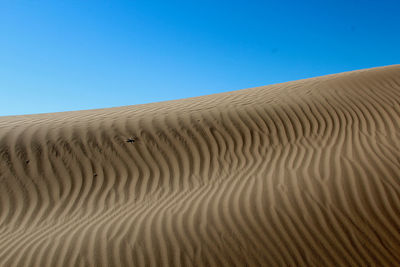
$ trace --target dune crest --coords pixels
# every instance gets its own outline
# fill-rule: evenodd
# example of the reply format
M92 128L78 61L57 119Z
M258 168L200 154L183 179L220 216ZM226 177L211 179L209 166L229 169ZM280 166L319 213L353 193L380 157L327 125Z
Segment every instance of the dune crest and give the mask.
M0 266L350 266L400 266L400 65L356 71L219 94L174 101L107 109L22 116L0 117Z

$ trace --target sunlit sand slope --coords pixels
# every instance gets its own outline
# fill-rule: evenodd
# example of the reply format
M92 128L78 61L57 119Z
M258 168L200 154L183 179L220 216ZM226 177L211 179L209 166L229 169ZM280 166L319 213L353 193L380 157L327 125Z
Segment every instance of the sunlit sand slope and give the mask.
M108 109L23 116L0 117L0 266L350 266L400 266L400 65L345 73L189 99Z

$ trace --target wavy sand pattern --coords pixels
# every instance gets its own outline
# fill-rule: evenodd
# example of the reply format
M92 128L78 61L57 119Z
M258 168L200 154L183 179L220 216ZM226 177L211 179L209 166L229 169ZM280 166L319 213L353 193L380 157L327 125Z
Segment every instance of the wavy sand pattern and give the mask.
M0 266L372 266L400 266L400 65L345 73L189 99L109 109L0 118ZM126 142L130 137L136 142Z

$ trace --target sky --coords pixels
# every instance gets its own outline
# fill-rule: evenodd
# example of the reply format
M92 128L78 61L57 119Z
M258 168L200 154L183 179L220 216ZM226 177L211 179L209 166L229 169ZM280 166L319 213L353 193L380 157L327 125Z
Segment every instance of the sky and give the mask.
M353 70L400 63L400 1L389 0L307 1L283 0L277 1L236 0L145 1L91 0L84 1L0 0L0 116L55 112L132 105L198 96L230 91Z

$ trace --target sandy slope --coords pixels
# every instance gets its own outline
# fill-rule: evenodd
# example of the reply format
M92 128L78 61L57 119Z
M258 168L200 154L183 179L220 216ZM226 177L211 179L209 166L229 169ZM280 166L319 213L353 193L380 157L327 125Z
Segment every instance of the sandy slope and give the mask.
M189 99L109 109L24 116L0 117L0 266L307 266L333 266L400 265L400 65L345 73L269 86ZM135 138L135 143L126 142L128 138Z

